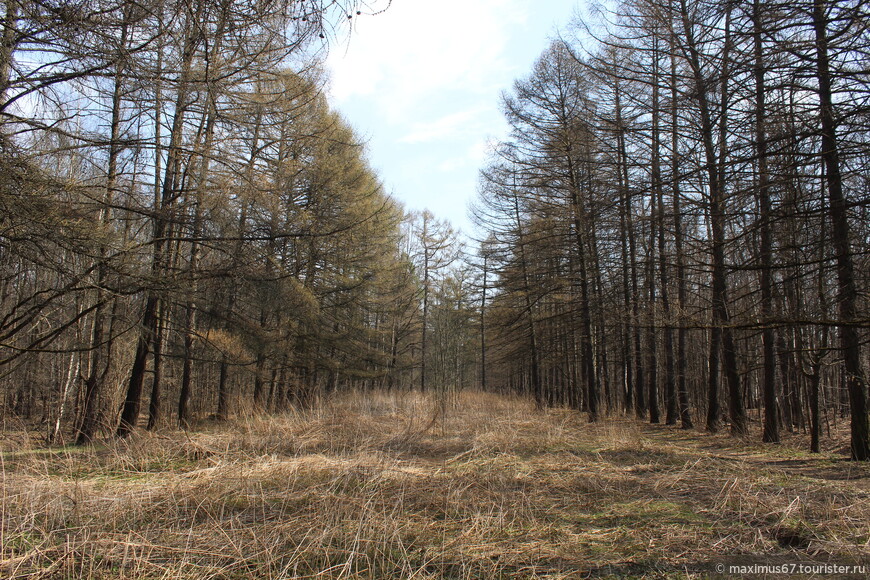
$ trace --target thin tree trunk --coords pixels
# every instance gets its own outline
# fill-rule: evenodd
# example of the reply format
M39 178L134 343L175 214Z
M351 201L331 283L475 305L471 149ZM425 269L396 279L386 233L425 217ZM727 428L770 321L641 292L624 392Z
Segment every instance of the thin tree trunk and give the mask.
M48 443L52 444L57 440L60 435L63 422L67 413L68 406L78 379L81 363L81 357L74 351L70 356L67 375L61 394L60 406L56 420L48 439Z
M194 191L193 208L193 217L190 254L188 268L190 279L192 300L188 300L185 310L185 325L184 356L182 368L182 378L178 404L178 424L185 429L189 424L189 403L191 395L192 365L196 320L196 295L198 290L197 273L201 252L199 240L202 230L202 200L205 192L213 146L214 128L217 114L214 94L209 90L206 118L200 126L204 128L203 144L199 153L200 165ZM215 51L220 43L216 43Z
M101 243L98 251L95 286L95 300L96 304L93 315L88 368L88 375L85 380L85 391L81 421L76 441L80 445L88 443L92 440L98 427L99 405L102 377L110 364L111 344L105 345L104 313L103 311L105 299L103 288L108 273L105 262L107 253L106 245ZM118 62L115 68L110 128L109 152L107 166L106 186L99 220L104 233L108 233L111 220L111 207L117 182L118 168L118 158L122 149L120 142L122 89L126 63L125 52L129 30L130 11L126 10L121 30L120 47L122 54L118 54ZM102 361L104 349L107 355L105 363Z
M683 233L680 180L679 132L677 82L677 63L675 51L675 42L672 35L670 48L671 56L671 156L672 208L673 214L675 265L675 272L677 287L677 305L679 321L676 354L676 370L677 391L681 428L690 430L693 426L690 409L687 382L687 369L685 312L687 305L687 294L685 270L685 256L683 246Z
M570 183L573 220L578 262L580 286L581 346L581 363L582 375L587 397L587 405L590 423L598 420L600 396L600 390L596 380L594 352L592 341L593 334L590 298L588 259L583 236L587 226L586 213L581 201L579 190L579 181L576 174L576 169L571 150L566 151Z
M820 423L820 392L821 370L821 358L817 357L812 364L812 369L809 376L810 382L810 408L811 440L810 449L812 453L820 453L820 436L821 432Z
M657 215L657 206L662 195L660 120L660 94L659 85L660 81L659 42L658 34L654 34L652 56L652 90L651 175L649 218L649 240L647 274L648 295L647 360L648 401L651 423L657 424L661 421L659 408L656 322L656 238L659 222L664 218ZM659 256L660 261L664 262L664 256ZM663 238L660 248L663 249Z
M480 313L479 317L480 323L480 387L482 391L487 391L486 354L486 328L485 321L488 275L488 250L485 249L483 253L483 276L481 296Z
M424 240L423 259L424 257L423 272L423 292L421 342L421 361L420 384L421 392L425 392L427 387L427 378L426 374L427 368L428 315L429 311L429 283L430 285L429 258L428 249ZM424 216L423 231L423 236L425 241L427 233L427 223Z
M718 428L719 415L718 400L719 349L721 345L723 356L722 360L728 388L731 430L734 435L746 434L747 426L739 374L737 368L736 352L728 310L728 296L727 273L725 261L725 194L723 166L725 142L720 134L720 154L717 158L714 142L714 123L710 108L707 81L703 73L686 0L680 0L681 13L686 43L700 115L702 140L705 156L709 193L709 222L711 233L712 268L711 272L712 312L711 344L709 362L709 402L707 428L714 431ZM722 70L722 101L726 104L730 31L731 5L727 7L725 30L725 47ZM720 113L720 128L725 126L726 117L724 108Z
M158 315L156 332L154 338L152 372L152 386L148 411L148 417L146 425L146 429L150 431L154 430L158 425L162 409L163 351L163 345L167 323L167 307L165 302L161 301L158 307Z
M525 242L522 230L522 222L519 207L518 193L513 191L513 201L521 266L524 288L524 303L529 330L530 362L530 373L531 389L536 408L543 409L543 399L538 356L538 341L530 292L530 283L525 252Z
M647 399L650 423L656 424L660 422L660 411L658 403L658 370L655 314L656 308L655 263L655 195L651 193L649 216L648 220L649 232L646 270L647 294L646 359Z
M621 92L618 80L614 90L617 142L617 170L620 195L620 231L623 287L624 321L622 326L623 338L623 355L626 413L635 410L635 399L639 384L635 382L634 368L635 360L632 348L632 337L637 325L636 313L636 293L631 292L636 285L636 278L632 281L631 273L635 271L633 251L629 252L629 244L633 244L634 233L632 229L630 192L625 143L625 131L622 111Z
M668 267L665 251L664 197L662 189L658 189L658 230L660 293L662 319L661 331L664 335L664 352L665 362L664 395L666 410L666 425L673 425L677 424L677 406L673 330L671 322L671 309L670 304Z
M763 56L761 0L753 0L753 30L755 101L755 141L757 161L758 192L760 213L759 219L760 227L759 238L761 309L763 364L763 381L762 388L764 404L764 413L763 442L780 442L775 378L776 370L774 328L770 325L773 316L772 281L772 261L770 180L768 170L767 138L765 122L766 111L765 98L765 69Z

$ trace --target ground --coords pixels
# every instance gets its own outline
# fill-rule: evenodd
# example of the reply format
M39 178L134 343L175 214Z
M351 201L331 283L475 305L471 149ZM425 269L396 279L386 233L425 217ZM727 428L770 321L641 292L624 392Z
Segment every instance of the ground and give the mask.
M2 471L0 577L13 579L58 578L80 579L501 578L665 577L758 576L813 563L823 567L804 577L844 577L829 566L870 565L870 465L849 461L837 428L822 455L807 453L807 435L794 435L778 446L613 417L590 425L584 415L566 410L535 411L526 400L469 392L442 401L435 396L375 393L350 395L305 413L204 424L189 432L138 433L127 441L104 441L89 447L41 447L37 438L8 432L2 442Z

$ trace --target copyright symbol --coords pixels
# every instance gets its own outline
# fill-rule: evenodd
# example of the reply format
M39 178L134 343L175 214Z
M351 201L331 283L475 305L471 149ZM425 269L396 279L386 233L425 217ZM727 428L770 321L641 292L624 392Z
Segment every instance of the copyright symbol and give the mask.
M724 573L725 569L725 568L724 564L720 563L715 566L716 573Z

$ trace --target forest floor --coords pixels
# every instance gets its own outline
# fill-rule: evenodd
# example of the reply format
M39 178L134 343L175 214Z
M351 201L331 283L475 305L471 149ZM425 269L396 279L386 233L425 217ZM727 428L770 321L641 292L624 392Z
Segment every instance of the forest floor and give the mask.
M525 400L468 392L443 405L430 396L377 394L348 396L309 412L201 425L189 432L138 433L127 441L105 441L89 447L45 447L24 432L0 435L2 490L0 497L0 579L77 579L506 578L663 577L846 577L837 566L865 565L870 573L870 466L846 460L845 439L827 440L828 449L815 456L804 450L808 439L801 434L777 446L617 418L590 425L584 415L564 410L535 411Z

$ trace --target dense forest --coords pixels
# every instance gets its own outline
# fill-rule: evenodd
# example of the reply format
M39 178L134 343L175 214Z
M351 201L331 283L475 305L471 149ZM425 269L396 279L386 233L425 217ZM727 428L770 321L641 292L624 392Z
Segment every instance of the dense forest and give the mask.
M782 429L810 431L812 448L818 451L821 428L830 415L851 416L851 456L869 460L867 402L868 232L868 93L870 87L868 9L866 2L669 2L637 0L579 20L539 58L532 72L505 95L503 109L513 131L498 147L484 171L474 216L489 233L478 252L494 287L483 311L489 353L487 385L501 384L529 394L539 406L564 405L587 411L591 421L606 413L635 413L641 419L716 431L727 421L733 434L749 434L755 409L764 423L758 436L767 442L779 441Z
M670 424L752 435L774 443L783 430L808 432L814 451L831 419L851 417L851 458L870 460L867 404L870 141L869 6L857 1L746 2L630 0L575 20L541 56L529 75L504 94L503 110L512 132L490 154L472 210L480 239L466 244L450 224L427 212L408 212L388 194L367 161L364 143L327 101L322 48L371 5L331 0L195 1L152 0L8 0L3 3L0 67L0 406L4 425L16 419L37 422L51 442L128 436L136 428L187 427L194 421L306 408L341 391L414 390L443 393L472 388L527 396L540 408L561 406L588 413L590 421L617 414Z
M406 384L419 347L420 264L427 258L427 238L443 227L430 215L407 215L386 193L366 161L364 145L326 101L318 56L330 36L359 14L355 6L320 1L228 2L25 1L5 1L0 106L2 113L2 292L2 352L0 363L4 414L42 419L52 439L62 435L84 442L108 433L129 434L145 411L149 430L170 423L186 425L194 418L308 405L315 396L343 387Z

